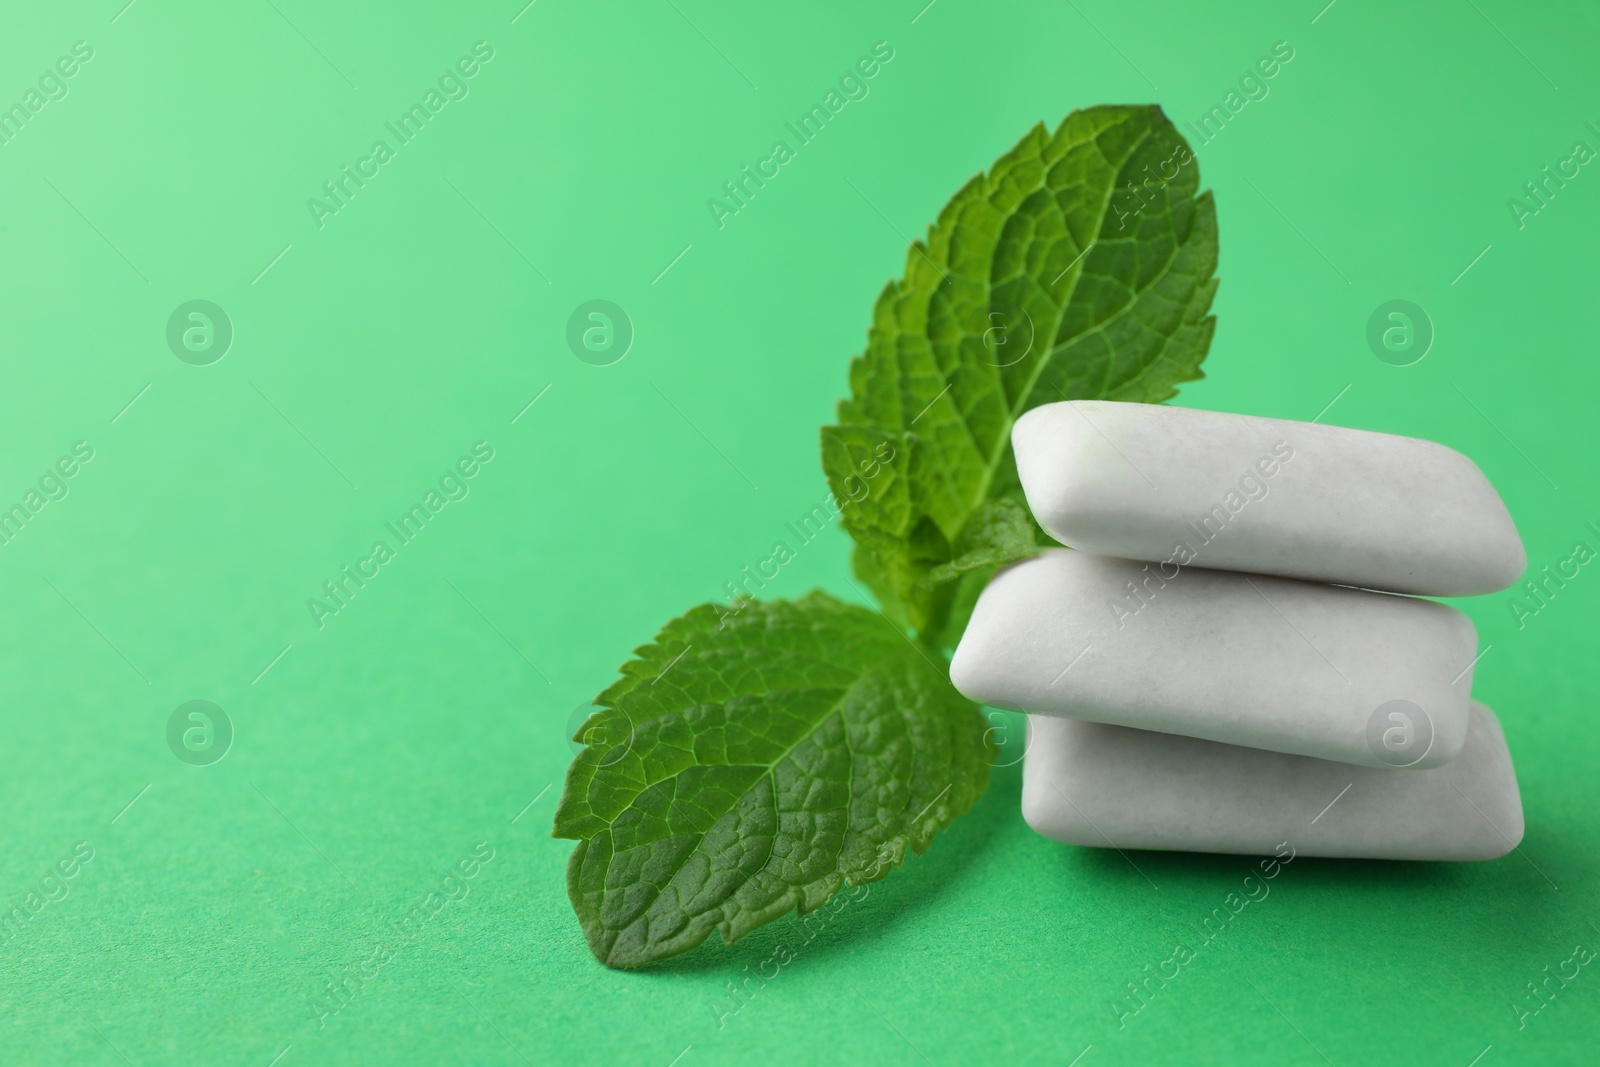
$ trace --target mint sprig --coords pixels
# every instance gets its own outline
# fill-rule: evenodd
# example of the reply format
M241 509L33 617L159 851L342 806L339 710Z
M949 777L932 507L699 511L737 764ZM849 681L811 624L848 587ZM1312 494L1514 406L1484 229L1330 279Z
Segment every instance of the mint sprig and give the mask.
M822 462L835 496L856 498L842 520L855 542L853 570L883 601L880 613L814 592L796 601L745 602L736 613L705 604L670 622L625 665L575 739L586 742L569 769L553 833L579 841L568 867L568 894L592 952L609 967L638 967L695 948L716 929L728 943L791 911L810 913L841 888L881 878L971 807L986 787L993 754L979 710L950 686L944 650L955 647L978 593L996 567L1034 554L1045 540L1023 502L1008 437L1016 418L1035 405L1061 399L1165 400L1180 382L1196 378L1212 334L1217 248L1215 211L1187 144L1156 106L1118 106L1073 112L1051 136L1041 125L958 193L908 255L905 279L889 283L876 303L866 351L850 367L851 398L839 403L839 424L822 429Z

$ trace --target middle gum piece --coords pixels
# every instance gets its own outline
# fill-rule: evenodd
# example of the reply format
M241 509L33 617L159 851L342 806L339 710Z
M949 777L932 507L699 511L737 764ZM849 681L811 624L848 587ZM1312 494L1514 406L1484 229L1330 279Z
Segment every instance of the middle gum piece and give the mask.
M951 663L951 680L961 693L982 704L1195 737L1231 744L1375 767L1424 769L1448 763L1465 743L1477 636L1465 614L1433 601L1293 580L1189 567L1180 570L1057 548L1001 571L983 591Z

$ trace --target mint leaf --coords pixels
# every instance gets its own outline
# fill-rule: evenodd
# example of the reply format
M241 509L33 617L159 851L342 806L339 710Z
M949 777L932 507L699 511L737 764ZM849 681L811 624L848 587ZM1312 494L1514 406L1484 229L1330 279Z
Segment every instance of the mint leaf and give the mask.
M1084 398L1158 402L1175 395L1175 384L1197 378L1215 325L1207 313L1216 288L1217 226L1211 194L1198 195L1198 167L1187 144L1157 106L1105 106L1071 113L1052 136L1041 125L955 195L927 234L909 250L904 279L887 284L876 304L866 350L850 367L851 399L839 402L839 424L822 429L822 462L835 495L844 500L849 479L872 454L893 455L867 497L845 509L843 523L856 542L854 571L929 647L950 648L959 639L976 592L997 565L1031 555L1048 540L1023 509L1009 437L1016 418L1039 403Z
M692 948L716 929L728 943L793 909L804 915L820 906L843 885L876 880L910 853L920 856L937 832L971 807L986 786L992 752L978 708L952 689L944 662L936 662L876 612L814 592L800 600L747 604L736 615L706 604L667 624L597 699L598 709L575 738L588 743L571 764L555 822L554 836L580 839L568 866L568 893L593 954L609 967L637 967Z

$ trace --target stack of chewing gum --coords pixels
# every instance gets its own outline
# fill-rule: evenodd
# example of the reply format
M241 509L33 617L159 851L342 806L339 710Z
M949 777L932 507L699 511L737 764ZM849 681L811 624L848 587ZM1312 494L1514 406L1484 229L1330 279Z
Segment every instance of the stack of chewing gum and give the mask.
M1519 534L1496 491L1470 459L1433 442L1338 427L1144 404L1078 401L1036 407L1014 425L1013 448L1028 505L1042 528L1065 546L1001 570L982 593L952 662L951 681L975 702L1030 713L1021 808L1029 824L1046 837L1086 846L1267 854L1287 839L1300 854L1414 860L1481 860L1505 855L1522 839L1524 815L1502 728L1490 709L1470 699L1478 635L1464 613L1419 596L1462 596L1494 592L1515 583L1527 565Z

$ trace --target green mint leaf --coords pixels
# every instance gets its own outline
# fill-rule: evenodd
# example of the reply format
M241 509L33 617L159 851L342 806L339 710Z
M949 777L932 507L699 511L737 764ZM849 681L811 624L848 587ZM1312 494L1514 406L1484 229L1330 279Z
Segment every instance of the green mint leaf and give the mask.
M875 612L814 592L797 601L747 602L736 612L706 604L669 623L625 665L575 739L587 742L569 769L555 821L554 836L579 839L568 868L568 893L593 954L609 967L637 967L693 948L716 929L728 944L790 911L813 912L840 888L881 878L906 855L925 852L936 832L971 807L986 786L993 752L977 707L960 696L948 682L947 667Z
M923 240L911 246L903 280L888 283L876 303L866 351L850 365L851 397L839 403L838 424L822 429L822 465L841 501L871 460L892 455L864 498L844 509L843 523L856 542L854 572L929 646L948 649L958 640L977 590L996 566L1031 555L1049 539L1005 503L1022 501L1009 439L1015 419L1038 404L1070 398L1157 402L1173 397L1176 384L1197 378L1215 326L1208 312L1216 288L1217 224L1211 194L1198 194L1198 166L1188 145L1157 106L1105 106L1071 113L1052 136L1041 124L955 195Z

